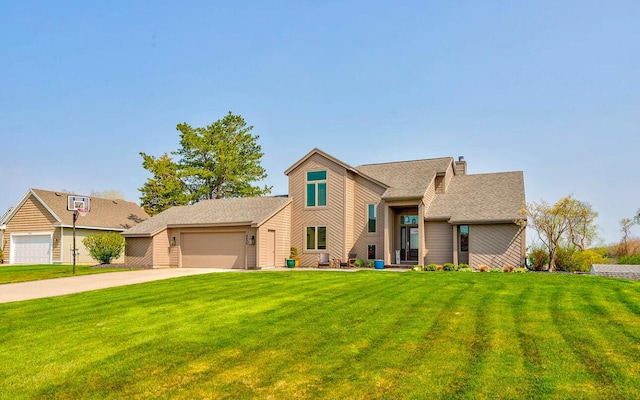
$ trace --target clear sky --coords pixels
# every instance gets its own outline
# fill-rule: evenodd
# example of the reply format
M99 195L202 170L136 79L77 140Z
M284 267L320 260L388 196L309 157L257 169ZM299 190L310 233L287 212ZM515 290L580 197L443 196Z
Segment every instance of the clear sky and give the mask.
M316 146L351 165L447 156L466 156L469 173L524 170L527 200L553 202L570 193L599 211L600 234L607 244L620 240L618 221L640 209L640 1L626 1L277 1L0 1L0 213L18 201L30 187L83 193L113 189L123 192L128 200L139 201L139 190L149 176L142 167L139 152L158 155L178 147L177 123L205 126L231 112L242 115L260 137L269 184L276 195L288 192L284 170Z

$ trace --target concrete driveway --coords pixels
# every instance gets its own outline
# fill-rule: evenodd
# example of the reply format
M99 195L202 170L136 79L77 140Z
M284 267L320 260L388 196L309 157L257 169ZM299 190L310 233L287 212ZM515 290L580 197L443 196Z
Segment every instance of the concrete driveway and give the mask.
M170 269L148 269L136 271L114 272L44 280L5 284L0 284L0 303L5 303L64 295L120 286L135 284L178 277L219 272L239 271L237 270L209 268L172 268Z

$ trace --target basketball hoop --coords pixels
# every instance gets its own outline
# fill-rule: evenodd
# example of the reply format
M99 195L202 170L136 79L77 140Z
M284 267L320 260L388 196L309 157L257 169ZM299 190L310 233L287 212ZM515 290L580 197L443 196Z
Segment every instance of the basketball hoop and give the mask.
M88 214L89 210L87 209L81 208L76 209L77 213L78 211L79 216L85 217Z

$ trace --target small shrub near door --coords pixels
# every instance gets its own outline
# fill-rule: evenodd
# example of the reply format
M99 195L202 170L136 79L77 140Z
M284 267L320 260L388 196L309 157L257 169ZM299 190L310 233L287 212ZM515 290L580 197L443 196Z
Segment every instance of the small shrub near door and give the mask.
M125 247L125 238L118 233L114 232L106 232L102 233L94 234L83 239L83 243L89 252L90 256L102 264L110 264L112 260L121 256Z
M455 271L456 269L454 264L450 263L444 263L442 267L442 270L445 271Z

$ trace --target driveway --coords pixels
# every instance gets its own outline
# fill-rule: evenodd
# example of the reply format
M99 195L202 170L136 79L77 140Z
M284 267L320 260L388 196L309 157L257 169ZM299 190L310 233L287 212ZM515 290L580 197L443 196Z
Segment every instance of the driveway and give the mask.
M116 272L43 280L5 284L0 285L0 303L5 303L64 295L120 286L135 284L178 277L219 272L228 272L233 271L228 269L206 268L170 268L166 269L148 269L136 271Z

